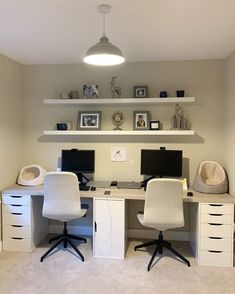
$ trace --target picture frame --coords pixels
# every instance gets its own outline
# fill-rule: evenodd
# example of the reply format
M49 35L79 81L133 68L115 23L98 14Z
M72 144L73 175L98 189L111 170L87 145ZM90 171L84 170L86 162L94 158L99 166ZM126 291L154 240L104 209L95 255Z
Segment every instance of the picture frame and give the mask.
M160 121L158 120L151 120L150 123L150 130L160 130Z
M150 112L148 111L134 111L133 114L133 129L136 130L148 130L149 128Z
M134 92L133 97L136 98L147 98L148 96L148 86L144 85L145 86L134 86L133 90Z
M84 84L83 87L83 98L88 99L97 99L98 97L98 86L97 84L93 84L89 85L88 84Z
M84 111L79 111L78 114L77 129L84 130L100 130L101 128L102 111L91 111L90 112Z

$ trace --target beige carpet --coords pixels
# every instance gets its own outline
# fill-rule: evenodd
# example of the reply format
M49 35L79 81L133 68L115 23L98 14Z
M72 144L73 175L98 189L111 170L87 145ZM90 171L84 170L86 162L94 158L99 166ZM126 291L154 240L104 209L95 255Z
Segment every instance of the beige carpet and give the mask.
M97 294L102 293L106 294L122 293L127 294L131 293L142 294L170 294L175 293L186 294L204 294L208 293L219 294L235 294L235 268L223 268L198 266L193 256L188 243L184 242L173 242L176 248L190 260L191 264L190 268L181 262L173 258L171 254L158 258L150 272L145 271L149 261L151 252L145 251L140 251L134 252L133 247L141 242L133 240L129 242L128 249L125 260L113 260L92 258L91 240L86 244L81 244L79 248L86 258L84 263L74 254L72 250L60 250L53 254L42 263L40 263L40 257L45 251L48 246L46 240L32 253L8 253L4 252L0 253L0 293L15 294L21 293L28 294L48 294L52 293L61 294L80 293Z

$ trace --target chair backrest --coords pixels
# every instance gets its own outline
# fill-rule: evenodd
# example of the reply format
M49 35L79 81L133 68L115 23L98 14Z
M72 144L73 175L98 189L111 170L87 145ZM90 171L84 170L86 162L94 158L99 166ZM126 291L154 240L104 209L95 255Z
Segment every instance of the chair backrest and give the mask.
M74 173L68 172L49 172L45 175L44 184L44 193L43 212L43 216L48 218L62 221L66 221L78 218L82 216L80 198L79 183L77 177Z
M174 226L174 217L176 222L180 222L179 224L183 226L184 225L183 210L183 185L181 181L176 179L158 178L160 179L153 179L148 182L147 187L145 200L144 215L143 219L145 224L149 224L159 222L159 218L164 218L160 220L163 224L165 220L167 221L171 219L172 223L172 229Z

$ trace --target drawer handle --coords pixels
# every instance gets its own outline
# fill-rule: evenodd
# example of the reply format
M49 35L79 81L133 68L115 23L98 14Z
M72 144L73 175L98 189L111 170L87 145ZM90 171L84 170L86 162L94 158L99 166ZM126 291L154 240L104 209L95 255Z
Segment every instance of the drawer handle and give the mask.
M22 198L22 196L9 196L12 198Z
M10 225L13 227L24 227L21 225Z
M223 204L209 204L210 206L219 207L223 206Z
M217 223L209 223L209 225L220 226L223 224Z
M211 239L224 239L221 237L208 237Z
M23 215L23 213L12 213L10 214L17 215Z
M208 249L209 252L214 253L222 253L223 251L209 250Z
M208 214L211 216L222 216L224 214Z
M15 204L11 204L11 206L16 207L21 207L23 205Z
M23 238L16 237L12 237L12 239L17 240L22 240Z

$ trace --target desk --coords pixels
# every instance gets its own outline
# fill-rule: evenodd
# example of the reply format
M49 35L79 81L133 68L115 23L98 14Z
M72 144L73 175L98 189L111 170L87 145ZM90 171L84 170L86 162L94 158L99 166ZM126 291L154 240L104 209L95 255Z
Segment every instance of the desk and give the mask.
M196 258L199 264L205 265L228 266L233 266L233 236L234 208L235 198L227 194L205 194L194 191L194 197L188 197L184 191L183 201L191 203L190 208L190 242ZM42 210L43 198L38 196L43 196L43 186L30 187L26 187L14 185L2 191L3 199L3 250L22 251L31 252L46 235L48 231L48 223L46 219L42 217ZM81 191L81 197L88 198L94 198L94 201L99 200L109 201L114 200L120 200L123 204L121 209L125 218L125 200L145 200L145 193L143 189L134 190L128 189L113 189L98 189L95 191ZM122 245L124 244L125 234L125 222L122 222L122 236L123 240ZM96 217L98 213L94 209L94 223L97 222ZM104 195L104 190L109 190L111 195ZM125 256L125 245L123 249L122 255ZM113 213L111 208L108 213ZM113 220L117 219L116 215Z

